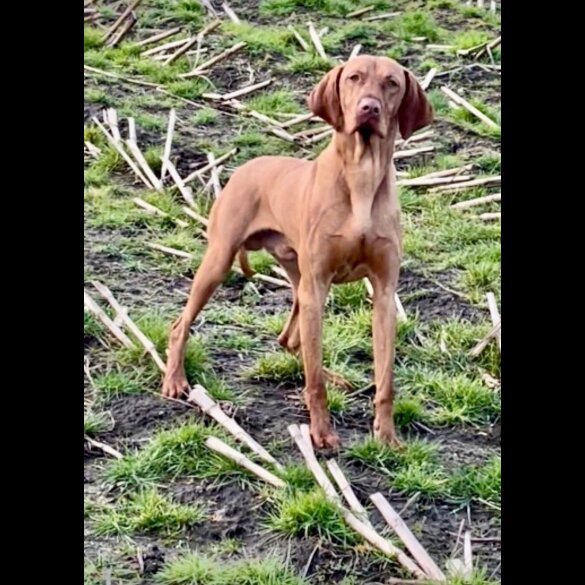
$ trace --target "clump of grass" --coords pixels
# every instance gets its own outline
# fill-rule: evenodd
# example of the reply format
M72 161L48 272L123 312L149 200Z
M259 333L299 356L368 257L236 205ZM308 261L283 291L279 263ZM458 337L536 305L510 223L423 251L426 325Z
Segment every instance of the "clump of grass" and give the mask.
M368 297L366 288L362 279L358 281L332 287L331 293L329 299L334 308L342 310L349 309L362 308L368 304Z
M467 130L471 131L482 136L498 139L502 136L500 128L493 128L487 125L472 114L466 109L462 107L454 109L450 109L449 119L453 122ZM486 104L476 99L470 99L468 101L497 124L501 126L501 113L499 109Z
M281 154L285 154L291 150L288 144L283 141L254 130L249 130L242 133L233 139L234 145L239 147L239 151L233 160L239 165L253 158L270 155Z
M451 38L449 42L454 46L454 51L465 50L470 49L489 41L491 38L489 34L483 31L475 30L471 30L458 33Z
M351 396L346 392L334 386L328 385L327 390L327 405L331 413L335 415L342 415L347 412L351 405L352 401Z
M84 51L100 48L103 44L104 40L104 33L98 29L88 26L84 26Z
M152 341L160 356L164 356L167 346L167 341L171 323L161 312L151 312L134 317L134 321L148 339ZM189 339L186 349L185 358L185 370L189 380L198 381L201 375L207 373L207 353L202 339L196 335L192 335ZM138 345L134 348L121 348L118 353L119 359L122 364L144 364L154 368L149 355L145 355L143 348Z
M156 576L156 583L163 585L307 585L306 581L292 572L287 566L275 558L255 559L244 559L231 563L226 563L209 556L205 556L198 553L191 553L168 562Z
M423 403L418 399L414 397L399 397L394 404L394 420L397 427L401 429L406 429L412 426L416 422L421 422L426 419L426 415Z
M143 384L145 384L145 378L149 379L142 370L127 372L117 369L95 375L94 380L95 387L98 392L100 397L106 401L123 395L140 394L143 390Z
M201 522L204 518L203 510L200 506L192 504L188 506L177 503L159 493L156 489L148 489L134 494L123 496L116 506L111 505L100 507L95 514L91 515L96 535L130 535L135 534L158 533L168 536L176 535L183 530Z
M493 456L488 462L483 465L467 466L456 471L450 480L449 485L450 494L455 498L468 502L472 500L480 500L498 505L501 500L501 458L498 456Z
M325 541L345 546L356 544L356 537L347 527L336 505L329 502L320 488L311 491L282 495L277 499L274 511L270 515L268 521L269 527L278 532L291 537L298 536L302 537L317 536Z
M247 377L258 380L270 380L276 382L297 382L302 380L303 370L301 360L296 356L286 352L278 351L264 356L258 359L254 365L246 372Z
M278 474L286 483L288 488L294 492L307 492L313 490L315 487L315 481L312 472L303 464L298 464L294 463L285 466L283 470L279 471Z
M125 487L149 487L166 480L172 480L180 476L185 476L200 479L219 476L231 472L237 473L241 471L228 461L211 453L204 444L209 435L218 436L225 440L223 432L213 427L206 427L202 423L196 422L156 433L143 448L128 454L112 463L107 472L107 476L110 481Z
M216 124L219 118L219 113L215 110L211 108L206 107L199 110L191 117L191 121L195 126L208 125L212 125Z
M398 37L406 41L410 41L414 38L419 37L424 37L431 42L439 41L443 33L430 13L422 11L407 11L390 24Z
M349 457L372 467L390 472L399 468L411 465L433 465L437 462L436 448L433 444L423 441L410 441L405 443L402 448L398 449L382 442L375 437L370 435L366 438L353 444L348 451Z
M97 339L103 336L105 332L103 325L90 313L84 310L84 338L88 340L93 339Z
M419 397L424 401L431 400L435 406L430 415L430 420L437 424L483 424L488 423L500 414L500 402L498 394L485 386L481 381L460 373L456 374L447 374L441 371L422 369L407 372L401 369L396 369L401 381L401 388Z
M202 78L191 78L178 81L174 81L168 85L168 90L172 93L180 97L191 100L199 99L204 93L209 92L212 88L211 84L206 80Z
M91 410L89 410L84 413L84 434L91 436L97 435L100 433L110 430L112 426L112 419L109 413L105 412L98 412Z
M290 72L299 74L302 73L308 74L315 73L325 73L331 69L332 63L329 59L324 59L318 55L314 54L300 53L302 54L296 54L290 57L285 69Z
M247 101L247 106L250 108L270 116L276 113L300 113L302 109L300 105L291 93L285 90L278 90L276 91L268 92L253 98Z
M101 89L97 88L90 88L84 88L84 100L89 103L93 103L100 104L106 107L110 106L114 104L114 102L111 96Z
M428 497L433 497L445 494L448 489L449 478L441 467L427 462L412 462L396 470L392 477L392 485L397 489L407 494L412 494L418 492Z
M307 10L317 12L321 15L339 16L343 16L348 13L359 5L355 0L261 0L260 5L260 13L264 15L281 16L287 16L300 9L304 11Z
M260 54L264 53L270 55L277 54L284 55L288 55L292 54L294 45L293 44L294 37L291 32L285 28L253 25L246 23L242 23L238 24L230 22L223 25L222 29L239 40L246 42L246 50L254 54Z

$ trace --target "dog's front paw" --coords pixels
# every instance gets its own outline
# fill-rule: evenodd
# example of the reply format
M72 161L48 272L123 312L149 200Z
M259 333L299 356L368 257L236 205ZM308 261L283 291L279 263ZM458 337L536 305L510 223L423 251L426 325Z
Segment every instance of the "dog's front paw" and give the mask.
M388 419L376 417L374 424L374 435L381 441L395 448L401 448L402 445L397 436L392 418Z
M338 436L332 428L330 422L316 421L318 422L311 422L310 429L311 435L315 448L320 449L332 449L337 450L341 447L341 442Z
M178 398L189 393L189 384L183 371L175 372L167 372L163 381L162 394L167 397L174 398Z

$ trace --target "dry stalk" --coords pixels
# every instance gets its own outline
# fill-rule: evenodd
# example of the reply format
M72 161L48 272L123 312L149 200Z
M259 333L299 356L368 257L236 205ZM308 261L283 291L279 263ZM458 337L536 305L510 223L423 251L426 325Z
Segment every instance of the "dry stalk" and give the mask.
M356 44L353 48L348 59L349 60L353 59L354 58L360 53L362 46L361 44Z
M98 127L106 137L106 138L113 148L119 153L139 179L150 189L154 188L135 163L117 141L112 137L108 131L95 116L91 119Z
M190 72L181 75L179 76L183 78L187 78L196 76L200 76L203 72L213 65L222 60L228 57L239 50L246 46L246 42L240 42L224 51L218 55L199 65L193 70Z
M349 482L343 473L343 472L335 460L331 459L327 461L327 466L340 491L344 497L353 513L365 524L372 527L368 517L366 509L363 507L357 498Z
M130 31L133 27L137 21L137 19L134 13L131 13L123 26L119 30L116 35L111 38L107 45L108 47L112 48L117 46L120 42Z
M193 259L193 254L180 250L164 246L159 244L147 242L146 245L148 247L161 252L172 255L187 259Z
M312 22L309 22L307 25L309 30L309 34L312 42L318 54L322 59L327 60L328 58L326 54L322 44L319 36Z
M172 49L175 49L184 45L190 41L190 38L188 37L163 44L144 51L141 54L142 57L150 57L156 55L160 53L164 53Z
M216 159L212 152L207 153L207 157L208 161L211 166L211 182L213 189L216 200L220 194L222 189L219 177L218 168L215 163Z
M158 192L162 191L163 187L162 183L151 169L143 155L138 146L135 142L131 140L127 140L126 144L137 162L140 166L149 180L149 181Z
M465 209L483 204L497 201L501 201L501 192L496 194L492 194L476 198L471 199L464 201L451 205L452 208L457 209Z
M161 181L163 181L165 177L167 170L167 163L170 159L171 150L174 131L176 120L176 112L174 108L171 108L169 115L169 119L168 123L166 139L164 148L162 165L161 172Z
M126 347L129 348L134 347L134 343L132 341L123 331L99 306L87 291L84 288L84 304L85 308L103 323L106 328Z
M156 364L162 372L166 372L166 367L159 355L152 341L148 339L129 317L125 309L117 301L108 287L97 281L92 281L93 286L112 307L120 317L128 329L138 340L144 348L147 353L149 353Z
M487 187L501 184L501 176L490 176L486 177L482 177L458 184L454 186L449 186L451 185L436 187L428 191L431 193L456 192L471 188L481 186Z
M180 26L154 35L136 43L132 46L137 47L141 47L149 45L165 39L176 34L182 30Z
M438 71L436 68L431 68L425 76L421 83L421 86L423 90L427 90Z
M487 346L491 340L499 334L501 330L501 319L490 331L470 352L470 357L478 357L483 351Z
M135 9L141 2L143 0L134 0L119 17L114 23L108 31L104 39L105 41L109 40L126 19Z
M371 5L370 5L347 14L346 17L349 18L354 18L362 15L375 9L375 6Z
M444 185L471 180L473 177L469 175L451 175L453 176L441 177L434 177L428 178L420 177L412 179L406 179L397 181L397 186L424 187L435 186L440 185Z
M370 498L382 515L387 523L399 537L419 565L431 579L441 582L446 582L446 577L414 535L388 501L382 494L378 492L370 496Z
M189 175L184 179L184 184L191 182L193 179L201 177L201 176L212 168L222 163L230 157L237 153L237 148L234 148L216 159L213 164L209 163L201 168L196 170Z
M160 157L164 165L166 161L166 167L174 182L183 197L188 204L188 205L193 206L194 204L194 200L192 192L190 188L185 185L185 181L183 181L173 163L172 163L169 158Z
M222 7L222 8L230 20L236 24L241 24L241 21L227 2L223 2Z
M267 79L267 80L251 85L245 87L226 94L204 93L203 98L226 101L237 98L241 96L246 95L253 92L257 90L265 87L272 83L272 79Z
M373 21L385 19L393 18L401 14L401 12L389 12L391 13L386 13L365 18L364 21Z
M309 52L310 48L306 41L305 40L297 31L292 25L289 25L288 28L293 34L300 45L303 49L304 51Z
M500 313L497 305L497 301L494 293L489 291L486 295L489 310L492 323L493 327L500 323L501 319ZM498 346L501 351L501 330L496 335Z
M393 156L394 160L406 158L413 156L424 153L428 153L434 151L435 147L431 145L427 146L424 146L408 150L396 151Z
M280 464L258 443L232 418L229 417L213 399L202 386L197 384L190 390L189 397L189 401L197 404L203 412L213 418L239 441L245 444L262 459L274 465L278 468L281 468Z
M465 99L446 86L442 86L441 91L454 102L459 105L463 107L487 125L492 128L500 130L500 126L479 110L469 102Z
M482 220L492 220L501 219L501 212L487 212L482 214L481 213L478 217Z
M112 447L102 442L97 441L93 439L86 435L85 435L84 439L92 446L112 456L117 459L122 459L123 455L118 451Z
M240 465L264 481L278 488L283 488L287 486L284 481L251 460L242 453L227 444L218 438L214 437L208 437L205 443L208 448L218 453Z
M180 219L174 218L170 215L159 208L138 197L134 197L133 200L136 204L147 212L154 215L171 219L176 225L182 228L188 227L188 223Z

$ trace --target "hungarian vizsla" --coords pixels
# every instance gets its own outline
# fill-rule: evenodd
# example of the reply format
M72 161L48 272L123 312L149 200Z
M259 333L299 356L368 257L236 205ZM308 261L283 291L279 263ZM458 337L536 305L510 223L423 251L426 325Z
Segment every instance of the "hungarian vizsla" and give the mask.
M395 293L397 286L402 249L399 205L393 160L394 147L398 132L405 139L432 122L433 111L415 77L396 62L385 57L359 56L331 70L313 90L308 101L311 111L331 125L335 131L332 141L314 162L281 156L266 156L251 160L236 170L214 205L208 227L209 246L193 281L189 299L180 318L174 323L170 334L167 369L163 385L164 395L176 397L189 389L184 368L184 354L192 323L228 272L237 254L245 267L245 250L266 249L286 271L293 287L293 305L289 319L279 338L280 344L293 352L301 351L305 376L305 401L309 411L311 435L316 448L339 447L339 439L332 427L327 406L322 347L323 310L331 283L346 283L367 277L373 285L373 345L376 393L374 431L379 438L391 444L398 444L393 418L393 369L396 321Z

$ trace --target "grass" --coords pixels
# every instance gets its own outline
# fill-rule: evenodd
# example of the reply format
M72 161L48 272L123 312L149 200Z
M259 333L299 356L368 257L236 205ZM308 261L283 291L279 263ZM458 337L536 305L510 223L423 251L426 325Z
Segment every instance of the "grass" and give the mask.
M141 370L135 370L128 372L117 368L106 372L98 374L94 376L94 383L100 397L106 401L122 396L137 394L142 393L144 389L144 385L145 373Z
M179 504L164 496L155 489L149 489L124 496L114 505L107 505L100 507L90 516L94 523L94 531L97 536L110 536L114 535L123 536L142 534L156 533L167 536L175 536L186 529L202 522L205 517L203 510L200 506L192 504L188 505Z
M266 115L271 116L277 113L301 113L302 110L300 104L290 92L283 90L268 92L250 99L246 103L248 107Z
M224 434L213 427L208 427L198 422L177 426L170 430L158 431L142 448L128 454L121 459L112 462L107 471L109 481L126 488L140 488L151 487L161 482L183 477L198 479L226 477L232 474L241 474L240 468L236 468L232 463L211 453L204 444L206 437L213 435L225 439Z
M92 410L89 410L84 413L84 434L91 436L97 435L111 429L113 423L110 413L102 412L96 412Z
M290 494L279 494L274 505L274 509L268 518L267 525L270 529L290 537L302 537L315 536L329 543L335 543L342 546L351 546L356 544L356 535L347 527L337 507L328 500L320 487L307 492L297 492Z
M156 583L163 585L307 585L306 581L294 573L287 565L275 558L255 559L242 559L236 562L226 563L216 558L195 553L191 553L168 562L156 576Z
M285 28L266 26L256 26L246 23L236 24L231 22L223 25L223 29L230 35L236 38L237 40L246 42L245 50L254 55L262 54L287 56L293 54L295 41L293 34Z

